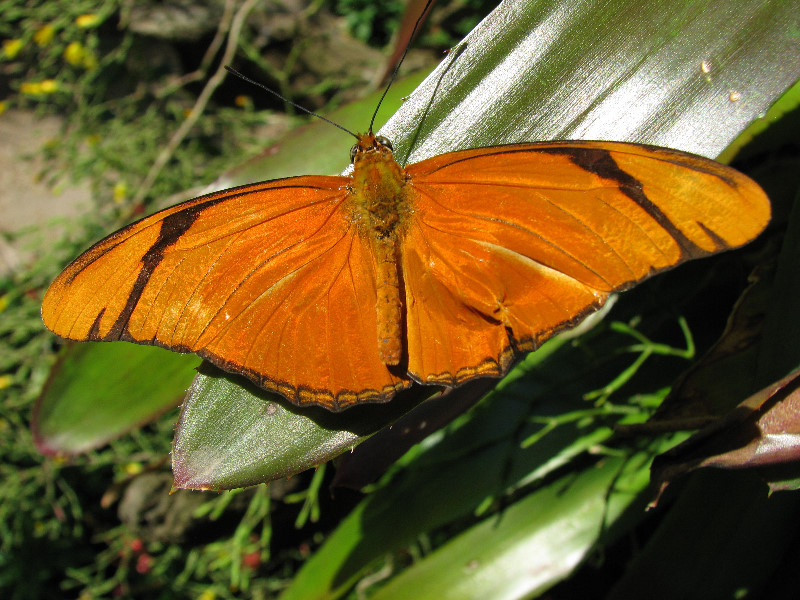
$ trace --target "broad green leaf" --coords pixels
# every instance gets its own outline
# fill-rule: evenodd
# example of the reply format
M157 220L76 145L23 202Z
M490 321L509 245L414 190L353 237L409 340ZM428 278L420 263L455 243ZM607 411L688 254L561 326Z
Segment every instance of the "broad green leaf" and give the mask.
M503 3L479 25L410 98L381 132L396 141L397 154L403 157L408 138L420 130L411 161L453 149L511 142L554 139L606 139L663 145L715 158L752 121L762 116L775 100L800 77L800 61L797 57L797 1L761 0L715 2L707 0L681 2L629 0L610 3L582 4L541 1Z
M139 346L125 343L99 344L71 344L63 352L34 408L32 423L33 434L38 449L45 454L76 454L93 449L152 419L178 404L183 396L200 361L197 357L178 354L154 347Z
M579 4L571 2L504 2L459 44L379 132L393 140L397 157L414 161L449 150L509 142L549 139L610 139L651 143L716 156L753 120L759 117L800 75L795 28L798 1L652 2L628 0L614 3ZM232 409L235 403L247 403L260 410L247 390L240 387L207 399ZM308 445L303 439L292 438L290 425L262 432L266 436L278 436L288 444ZM192 436L192 429L183 426L179 436ZM248 473L241 482L255 480ZM248 462L243 454L238 462Z
M716 158L727 165L734 157L739 158L739 151L746 147L748 155L762 151L765 142L774 144L778 139L785 143L792 143L794 139L800 117L797 116L797 110L800 106L800 81L798 81L777 100L762 117L751 123L724 152ZM788 125L777 130L769 127L785 117L789 121ZM769 129L769 136L764 135Z
M290 406L278 396L244 383L247 394L240 394L241 387L231 384L228 375L206 365L196 378L185 400L177 426L173 449L173 465L174 485L180 488L213 490L229 489L251 485L290 475L320 464L357 445L361 441L392 422L422 399L406 394L390 403L357 407L351 410L346 417L318 408L301 410Z
M507 491L532 489L579 456L608 442L613 436L612 424L644 418L644 413L630 415L611 406L596 407L582 399L594 381L606 381L619 367L615 364L586 364L585 354L573 352L569 346L555 339L530 356L479 405L443 435L403 458L400 470L388 485L370 494L338 526L313 557L307 561L281 600L309 600L341 597L378 560L414 542L427 531L467 518L494 499L500 506L500 519L513 502L505 506L502 499ZM573 511L576 502L603 503L603 494L571 492L563 496L564 516ZM630 501L649 481L649 458L638 460L631 475L639 482L631 491ZM603 356L611 353L619 342L607 333L583 352ZM649 372L651 384L675 375L677 369L666 372ZM563 576L563 568L554 566L552 582ZM562 510L557 501L547 512L551 517ZM581 557L592 544L582 537ZM586 460L587 469L594 470L595 460ZM562 423L550 430L550 422ZM584 375L578 380L572 376L577 373ZM523 442L536 439L532 446Z
M627 457L610 458L578 473L566 475L494 514L457 536L398 576L369 598L376 600L399 600L413 597L418 600L484 600L509 600L533 597L567 576L587 555L599 541L610 542L608 530L618 525L618 521L648 483L646 472L641 469L658 450L659 444L653 444L654 449Z

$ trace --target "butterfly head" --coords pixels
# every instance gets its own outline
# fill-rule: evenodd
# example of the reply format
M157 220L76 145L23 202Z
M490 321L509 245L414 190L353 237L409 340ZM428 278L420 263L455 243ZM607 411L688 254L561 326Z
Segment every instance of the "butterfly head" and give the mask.
M351 148L350 155L351 163L354 163L369 153L379 153L391 156L393 148L389 139L383 136L377 136L371 132L359 135L357 143Z

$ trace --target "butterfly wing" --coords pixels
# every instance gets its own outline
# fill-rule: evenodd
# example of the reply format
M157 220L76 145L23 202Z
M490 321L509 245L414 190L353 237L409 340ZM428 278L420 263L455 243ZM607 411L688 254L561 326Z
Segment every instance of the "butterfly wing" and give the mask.
M358 402L384 400L411 382L392 374L379 360L376 339L376 291L374 259L368 244L358 235L342 209L348 178L311 176L255 184L205 196L156 213L105 238L71 263L48 289L41 308L44 322L55 333L67 339L104 341L123 340L162 346L180 352L194 352L225 370L246 375L260 386L278 392L299 404L318 404L336 410Z
M611 292L626 289L642 279L688 260L744 244L754 238L770 220L770 203L758 185L737 171L701 157L667 149L632 144L597 142L559 142L491 147L444 154L409 166L414 218L404 237L402 263L407 309L408 372L418 381L456 385L478 376L499 376L507 371L517 351L532 351L555 332L575 324L603 304Z

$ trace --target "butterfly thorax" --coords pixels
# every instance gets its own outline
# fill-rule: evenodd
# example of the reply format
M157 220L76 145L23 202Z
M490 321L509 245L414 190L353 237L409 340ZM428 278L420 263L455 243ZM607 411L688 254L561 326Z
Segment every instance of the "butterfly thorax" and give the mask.
M370 133L359 137L359 143L353 148L353 157L354 169L352 174L349 198L353 204L354 215L362 234L375 235L381 238L392 237L400 233L397 229L402 225L409 211L406 175L403 169L393 157L391 146L385 138L377 137Z
M402 319L403 307L400 288L399 266L400 241L410 210L406 173L393 157L391 146L386 140L369 133L360 137L352 152L354 168L351 178L348 200L351 204L351 214L361 236L368 239L374 257L377 304L378 351L382 362L387 365L398 365L402 357Z

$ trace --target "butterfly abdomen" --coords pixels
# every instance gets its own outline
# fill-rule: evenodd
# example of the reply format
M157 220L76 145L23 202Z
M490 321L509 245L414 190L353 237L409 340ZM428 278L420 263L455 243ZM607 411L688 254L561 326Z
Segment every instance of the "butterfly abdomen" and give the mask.
M403 310L399 273L399 250L407 217L410 213L409 196L405 172L393 158L391 148L368 134L359 143L355 156L351 188L347 198L351 205L352 218L361 237L367 241L373 252L376 282L377 314L377 334L379 357L384 364L392 366L400 363L403 352L402 326Z

